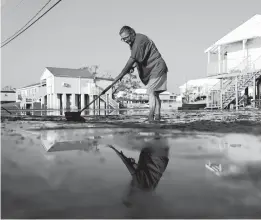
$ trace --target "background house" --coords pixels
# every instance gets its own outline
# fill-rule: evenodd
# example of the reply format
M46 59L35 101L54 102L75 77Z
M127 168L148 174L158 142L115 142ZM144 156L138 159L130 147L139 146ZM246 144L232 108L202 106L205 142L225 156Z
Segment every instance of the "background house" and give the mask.
M234 104L238 108L244 100L244 95L249 96L249 91L252 91L252 97L255 104L255 100L260 100L260 92L261 48L261 15L256 15L232 31L205 50L208 58L207 69L207 74L208 78L216 79L220 79L220 82L215 85L211 88L207 97L207 103L208 107L212 107L224 109L232 106L229 104Z
M143 88L138 88L140 89L136 89L129 93L123 92L119 92L117 98L119 99L117 100L122 100L123 105L126 107L134 108L145 107L149 107L148 103L149 101L149 97L147 93L147 89ZM171 108L174 102L175 104L176 100L176 95L167 91L160 93L161 104L162 102L162 108Z
M208 93L208 90L211 88L221 80L217 79L201 78L203 79L198 79L190 80L185 83L179 87L181 96L181 99L185 98L186 102L193 102L198 101L203 99L205 100Z
M113 79L109 78L97 77L87 69L73 69L63 68L47 67L40 78L40 82L17 89L17 99L21 104L21 108L28 109L53 109L58 110L81 109L83 108L100 94L106 87L112 83ZM112 92L111 89L98 100L90 106L90 109L103 108L118 108L118 103L112 99Z
M15 89L14 89L10 87L4 87L1 91L1 104L6 103L11 103L16 101L16 93Z

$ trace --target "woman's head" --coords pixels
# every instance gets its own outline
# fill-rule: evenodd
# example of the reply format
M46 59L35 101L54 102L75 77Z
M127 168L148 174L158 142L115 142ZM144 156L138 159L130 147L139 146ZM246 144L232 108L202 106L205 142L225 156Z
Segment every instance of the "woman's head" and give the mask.
M123 26L120 31L119 33L121 37L121 40L125 42L130 45L132 45L135 39L136 33L134 29L128 26Z

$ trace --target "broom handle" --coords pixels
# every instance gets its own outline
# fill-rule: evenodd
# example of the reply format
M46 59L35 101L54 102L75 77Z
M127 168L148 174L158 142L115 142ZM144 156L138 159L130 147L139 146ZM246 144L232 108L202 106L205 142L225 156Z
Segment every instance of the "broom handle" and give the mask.
M8 112L9 114L13 114L12 113L3 107L1 105L1 108Z
M112 84L107 87L107 88L103 90L101 94L90 103L85 106L80 112L80 113L86 109L98 99L103 95L110 89L111 89L111 87L117 83L121 77L118 76Z

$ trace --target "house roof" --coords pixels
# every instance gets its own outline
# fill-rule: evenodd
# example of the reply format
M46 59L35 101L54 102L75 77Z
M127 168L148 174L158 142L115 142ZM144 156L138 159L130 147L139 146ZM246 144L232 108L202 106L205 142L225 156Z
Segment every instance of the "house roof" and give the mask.
M26 86L24 86L18 89L20 89L26 88L38 85L40 85L40 83L32 83L34 84L30 84Z
M8 90L10 91L6 90L1 90L1 93L16 93L16 91L14 90Z
M1 92L11 93L15 93L16 89L9 86L7 86L3 88L2 87Z
M87 68L85 69L74 69L66 68L50 67L46 67L53 75L59 77L59 76L64 77L77 78L81 77L82 78L88 78L92 79L94 78L94 74L90 72ZM113 80L115 79L105 77L101 77L97 76L96 79L103 80L115 81Z
M65 76L73 78L83 77L84 78L93 78L93 74L87 69L73 69L65 68L49 67L45 67L55 76Z
M251 39L259 37L261 37L261 15L259 15L257 14L235 29L230 32L226 35L216 42L211 46L207 49L206 48L205 53L209 51L216 51L218 46L236 42L244 40Z

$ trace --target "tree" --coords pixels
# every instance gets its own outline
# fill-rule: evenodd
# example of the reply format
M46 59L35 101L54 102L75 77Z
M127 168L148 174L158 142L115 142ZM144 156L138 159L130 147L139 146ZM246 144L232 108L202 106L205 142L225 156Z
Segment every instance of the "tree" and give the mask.
M137 89L141 87L140 82L141 81L137 80L137 76L133 73L129 73L119 82L114 85L112 89L112 93L113 99L115 99L119 91L125 91L126 93L130 93L132 90ZM99 73L100 78L101 77L107 78L111 79L114 79L108 72L102 73L96 70L100 67L97 65L93 65L91 66L85 66L78 69L86 69L94 75L95 78Z
M125 76L124 77L122 80L115 84L115 85L112 89L112 93L113 99L116 99L117 94L121 91L123 91L127 93L131 93L130 92L135 89L141 88L140 82L141 81L137 80L137 76L133 73L130 73Z
M194 90L193 87L189 86L185 88L187 89L183 92L182 96L183 94L183 98L184 96L186 100L188 103L190 100L191 95L192 95Z
M97 65L94 65L90 66L85 66L78 69L83 69L81 70L87 69L88 71L94 75L94 77L98 74L97 69L100 67Z

